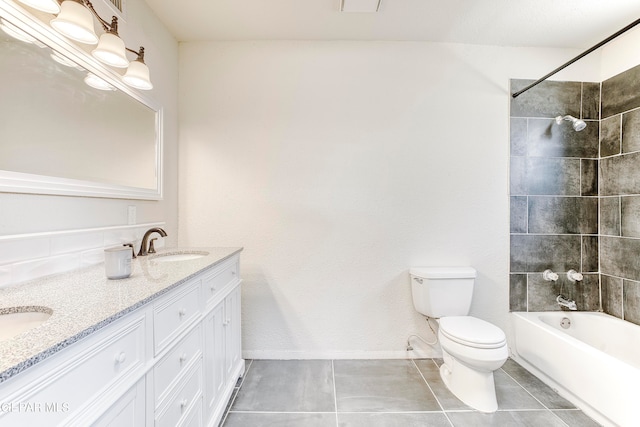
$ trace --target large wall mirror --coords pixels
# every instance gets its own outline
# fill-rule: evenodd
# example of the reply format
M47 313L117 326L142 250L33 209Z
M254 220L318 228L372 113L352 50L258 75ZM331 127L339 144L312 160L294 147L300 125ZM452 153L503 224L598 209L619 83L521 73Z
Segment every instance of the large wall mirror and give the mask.
M123 84L114 71L105 68L84 51L56 34L49 27L21 8L5 2L0 2L0 83L0 191L42 194L52 194L158 200L162 197L162 110L152 100ZM96 88L88 84L87 77L107 86L107 90Z

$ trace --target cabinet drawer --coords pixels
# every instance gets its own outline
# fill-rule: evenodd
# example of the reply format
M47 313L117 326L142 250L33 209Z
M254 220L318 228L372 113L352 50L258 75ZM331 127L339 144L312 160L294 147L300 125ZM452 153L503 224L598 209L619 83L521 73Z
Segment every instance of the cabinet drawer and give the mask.
M182 383L180 387L170 398L161 410L156 412L156 420L155 425L159 427L176 427L188 418L191 408L197 405L201 405L202 395L202 373L201 364L199 361L190 372L187 379Z
M238 280L239 265L238 260L234 258L233 262L223 265L221 270L218 270L210 275L207 275L204 279L204 290L208 305L215 303L216 297L220 295L220 291L224 289L228 285Z
M154 347L156 355L170 343L174 339L190 324L198 318L200 314L200 305L199 301L200 291L200 279L184 286L185 288L154 304Z
M170 387L188 367L192 365L194 360L199 359L202 353L201 348L201 325L198 325L159 362L154 369L153 375L154 377L154 394L156 401L156 407L168 392Z
M36 408L48 406L47 410L21 411L0 411L0 425L57 425L75 410L92 401L120 381L123 381L138 369L143 370L145 362L145 315L139 315L133 318L111 326L91 336L87 342L79 342L77 347L72 347L57 354L55 359L48 364L43 363L33 375L38 377L32 382L28 382L15 393L6 397L7 401L31 404ZM61 360L65 360L61 365L56 364Z

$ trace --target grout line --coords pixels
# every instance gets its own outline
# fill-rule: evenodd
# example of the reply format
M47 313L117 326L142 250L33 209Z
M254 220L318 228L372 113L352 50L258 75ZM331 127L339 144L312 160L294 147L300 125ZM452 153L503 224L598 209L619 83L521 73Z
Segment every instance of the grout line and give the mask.
M517 380L506 371L501 368L500 369L519 386L539 403L543 407L545 411L549 412L555 417L565 426L569 427L567 423L565 423L562 419L543 403L524 386ZM523 409L517 410L508 410L511 411L531 411L531 409Z
M435 399L441 411L437 411L443 413L445 417L451 426L453 426L452 422L446 413L436 394L433 390L431 386L424 376L423 374L418 367L415 361L415 359L411 359L412 362L414 366L425 383L431 392ZM438 367L435 361L431 357L431 363L432 363Z
M331 362L332 374L333 383L333 387L334 403L335 413L336 427L340 426L339 425L338 413L337 402L337 394L336 387L335 370L334 361L332 358Z

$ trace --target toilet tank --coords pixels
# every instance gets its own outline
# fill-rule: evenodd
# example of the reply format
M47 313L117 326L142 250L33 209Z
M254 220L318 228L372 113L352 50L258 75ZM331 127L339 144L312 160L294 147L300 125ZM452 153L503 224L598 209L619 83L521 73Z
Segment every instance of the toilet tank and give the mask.
M476 272L473 267L419 267L410 269L410 273L414 306L418 312L428 317L437 318L448 316L463 316L468 315L470 309Z

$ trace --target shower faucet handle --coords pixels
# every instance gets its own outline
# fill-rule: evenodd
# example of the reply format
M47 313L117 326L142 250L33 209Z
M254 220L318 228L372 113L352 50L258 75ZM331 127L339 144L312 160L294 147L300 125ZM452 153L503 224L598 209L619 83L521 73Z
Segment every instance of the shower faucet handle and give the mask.
M569 281L573 282L582 281L583 279L583 275L575 270L572 269L567 272L567 277Z
M543 279L546 281L553 281L553 282L557 281L559 277L558 274L549 269L548 269L543 272Z

